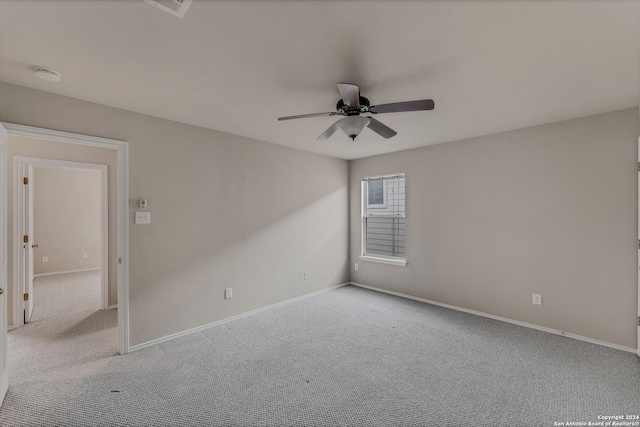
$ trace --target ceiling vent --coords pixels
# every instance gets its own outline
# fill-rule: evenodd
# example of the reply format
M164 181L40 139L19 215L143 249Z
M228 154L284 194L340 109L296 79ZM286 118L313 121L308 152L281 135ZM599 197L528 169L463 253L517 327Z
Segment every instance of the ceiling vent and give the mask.
M164 11L179 17L183 18L187 10L190 6L193 0L143 0L146 2Z

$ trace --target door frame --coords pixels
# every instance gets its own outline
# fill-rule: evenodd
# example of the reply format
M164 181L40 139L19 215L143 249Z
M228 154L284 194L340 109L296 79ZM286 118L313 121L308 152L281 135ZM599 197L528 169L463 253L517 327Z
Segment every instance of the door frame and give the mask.
M9 284L4 282L7 278L8 260L8 246L7 201L7 187L8 173L0 173L0 227L2 227L2 231L0 231L0 287L4 287L3 291L0 295L0 404L1 406L8 388L8 368L7 363L8 359L7 344L8 346L7 315L7 306L8 288ZM7 171L8 139L8 134L3 126L0 123L0 170Z
M116 187L117 199L117 226L116 240L117 252L117 262L118 320L118 354L129 354L129 213L128 209L129 187L129 151L128 142L124 141L53 130L35 127L2 122L9 136L19 136L44 140L110 149L116 150L117 158L117 183ZM14 292L14 302L19 295ZM14 216L16 209L14 204Z
M19 156L14 156L14 177L13 181L14 209L18 214L13 217L14 227L13 236L22 236L25 224L29 216L33 216L33 205L29 210L25 209L25 200L22 181L23 173L26 167L44 166L53 168L64 169L98 170L101 174L101 217L100 221L101 233L101 310L109 309L108 298L108 286L109 282L108 269L108 165L79 162ZM18 245L14 245L14 271L16 271L16 265L25 267L20 269L21 275L14 274L14 294L19 297L14 299L14 327L20 327L24 325L23 319L16 311L22 311L15 304L20 302L19 296L26 292L26 283L27 279L26 268L29 261L25 256L25 251L20 249ZM33 232L31 232L29 245L34 243ZM32 176L27 176L30 184L35 183Z

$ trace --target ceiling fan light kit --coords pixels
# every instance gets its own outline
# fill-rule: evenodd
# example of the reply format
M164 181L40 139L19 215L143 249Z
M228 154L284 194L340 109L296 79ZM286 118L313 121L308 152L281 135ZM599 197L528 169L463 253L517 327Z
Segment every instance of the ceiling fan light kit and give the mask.
M367 113L372 114L428 110L433 110L435 106L434 101L430 99L384 104L370 106L369 100L361 96L358 85L347 83L338 83L337 87L341 97L336 106L336 112L316 113L292 116L280 117L279 121L311 117L340 115L346 117L336 122L317 138L317 140L325 140L332 136L340 128L348 137L354 140L366 126L386 139L396 136L397 132L370 116L360 116Z
M339 128L349 137L353 140L359 135L364 128L370 124L370 120L368 117L356 116L350 116L340 120L336 123Z

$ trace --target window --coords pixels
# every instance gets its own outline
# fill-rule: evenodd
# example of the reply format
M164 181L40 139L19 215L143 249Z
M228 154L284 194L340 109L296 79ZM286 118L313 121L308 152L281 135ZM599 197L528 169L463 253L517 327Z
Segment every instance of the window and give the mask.
M402 266L406 265L405 254L405 237L406 233L405 222L405 174L399 174L363 178L362 183L362 237L362 251L361 260L373 261Z

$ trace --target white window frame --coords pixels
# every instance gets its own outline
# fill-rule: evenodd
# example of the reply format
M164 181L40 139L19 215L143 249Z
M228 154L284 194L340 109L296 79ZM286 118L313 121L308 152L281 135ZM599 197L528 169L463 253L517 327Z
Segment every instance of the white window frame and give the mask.
M360 260L364 261L384 264L404 267L407 265L406 254L405 257L396 257L374 254L366 254L366 217L391 218L406 218L406 214L399 214L395 216L366 215L366 208L379 208L386 207L386 182L384 178L389 178L401 176L405 177L405 193L406 191L406 173L395 173L390 174L371 176L365 176L361 178L361 243ZM385 206L375 205L368 205L368 191L367 182L370 180L380 179L383 178L384 187L384 198Z

